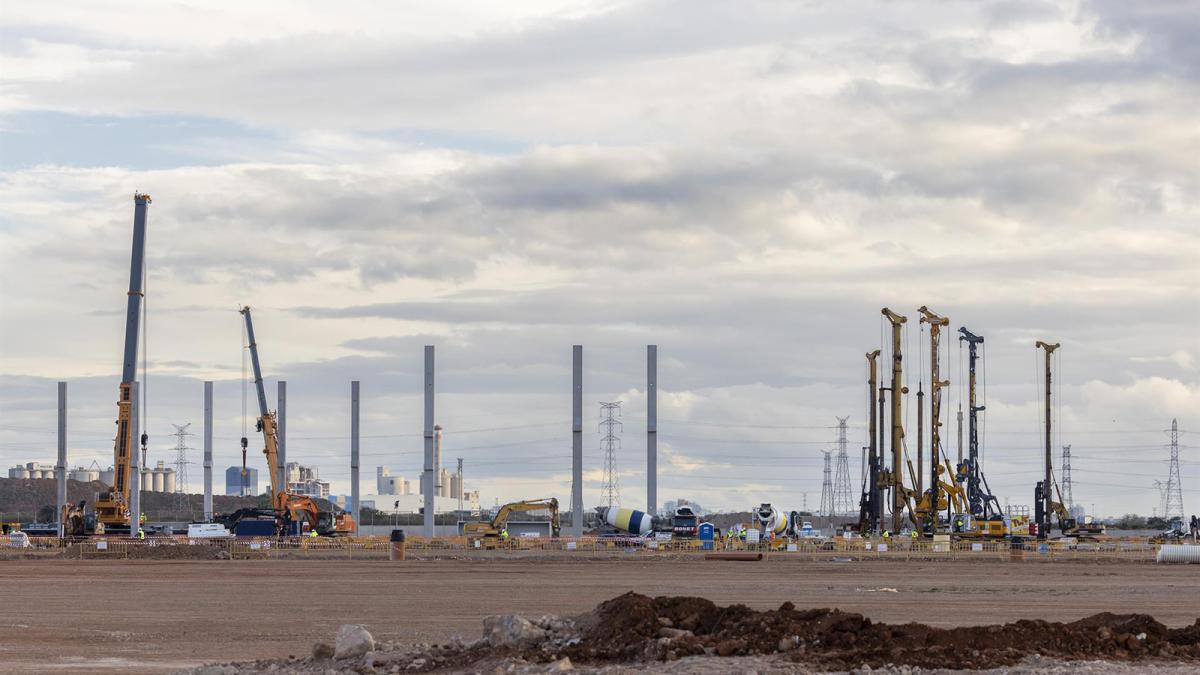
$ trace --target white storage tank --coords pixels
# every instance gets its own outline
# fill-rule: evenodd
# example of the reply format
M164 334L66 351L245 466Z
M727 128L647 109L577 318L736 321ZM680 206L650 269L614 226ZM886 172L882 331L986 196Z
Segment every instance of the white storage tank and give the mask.
M159 461L153 470L152 475L153 486L151 491L160 493L164 491L164 462Z
M98 472L99 476L99 480L109 486L112 486L114 479L114 469L110 466L109 468Z
M172 493L176 492L176 473L174 469L170 468L166 468L163 473L163 491L167 493Z
M30 473L28 469L19 466L9 469L9 478L26 479L30 478Z
M152 491L152 485L153 475L151 470L147 468L140 469L140 481L139 486L141 491Z
M69 473L69 477L70 479L83 482L99 481L101 472L97 470L92 469L76 468Z

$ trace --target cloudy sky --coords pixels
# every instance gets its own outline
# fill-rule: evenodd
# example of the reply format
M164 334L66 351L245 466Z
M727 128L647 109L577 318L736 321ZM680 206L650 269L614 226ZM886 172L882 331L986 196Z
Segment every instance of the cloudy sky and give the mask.
M289 458L315 464L338 492L348 492L349 381L362 380L364 476L380 463L414 479L420 467L422 345L438 346L438 421L447 428L446 458L464 457L469 484L492 500L554 495L569 501L571 344L585 345L586 504L600 501L599 401L624 402L624 445L618 456L623 504L644 505L645 344L660 345L660 500L686 496L714 508L817 505L837 416L848 416L854 491L865 434L865 353L881 346L881 306L910 316L905 345L911 390L930 363L915 309L923 304L987 338L985 468L1002 501L1029 505L1040 465L1036 338L1062 342L1057 444L1073 445L1075 500L1106 514L1157 508L1171 418L1180 418L1186 508L1200 509L1200 266L1200 125L1200 9L1188 2L598 2L551 0L522 3L71 3L5 3L0 47L0 461L52 460L55 380L70 381L70 450L80 464L110 464L135 189L153 195L148 232L148 396L152 459L173 460L171 423L201 425L201 380L217 381L216 471L241 460L242 360L239 303L252 305L271 399L278 379L289 381ZM952 338L942 354L950 453L963 382L960 349ZM916 405L908 411L910 452L915 455Z

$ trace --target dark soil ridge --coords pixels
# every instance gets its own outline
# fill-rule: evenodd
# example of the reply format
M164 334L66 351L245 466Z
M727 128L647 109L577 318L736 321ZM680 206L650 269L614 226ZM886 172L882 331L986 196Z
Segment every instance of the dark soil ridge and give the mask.
M1064 660L1102 659L1120 661L1155 659L1200 661L1200 619L1186 628L1170 629L1148 615L1100 613L1071 623L1024 620L1006 624L942 629L915 623L896 625L873 622L860 614L831 609L797 609L789 601L776 610L758 611L742 605L721 607L706 599L691 597L648 597L631 592L600 604L590 616L580 618L584 628L581 641L560 651L575 662L670 660L690 655L713 654L724 656L786 653L791 660L840 669L902 665L930 668L977 669L1010 666L1033 654Z

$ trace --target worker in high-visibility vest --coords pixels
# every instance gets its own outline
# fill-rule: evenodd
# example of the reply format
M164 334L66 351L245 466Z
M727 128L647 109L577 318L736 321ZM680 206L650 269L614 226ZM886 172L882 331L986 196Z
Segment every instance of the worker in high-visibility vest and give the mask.
M309 535L307 535L313 538L318 537L318 533L314 530L310 530Z
M141 528L139 528L137 532L137 536L139 540L145 540L145 531Z
M918 533L915 529L911 531L911 537L914 542L918 539Z
M884 530L882 534L882 538L886 540L890 539L890 533L888 530Z

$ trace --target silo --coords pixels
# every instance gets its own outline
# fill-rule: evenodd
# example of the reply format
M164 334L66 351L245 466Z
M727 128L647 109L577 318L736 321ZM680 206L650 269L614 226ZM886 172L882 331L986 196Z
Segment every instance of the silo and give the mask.
M142 468L140 471L141 474L139 484L142 492L152 491L152 470L148 468Z
M10 478L25 479L30 478L30 474L29 470L24 467L17 466L19 467L15 467L9 471Z
M160 493L164 491L164 474L165 472L161 462L152 470L152 491L155 492Z
M88 481L88 470L81 468L75 468L68 473L68 479L83 482Z
M460 497L462 492L462 486L460 482L459 474L455 473L450 475L450 497L456 499Z
M172 493L176 492L176 473L174 469L170 468L166 468L162 475L163 477L163 491L167 493Z
M114 469L110 467L105 470L99 471L99 480L109 486L112 486L114 479Z

